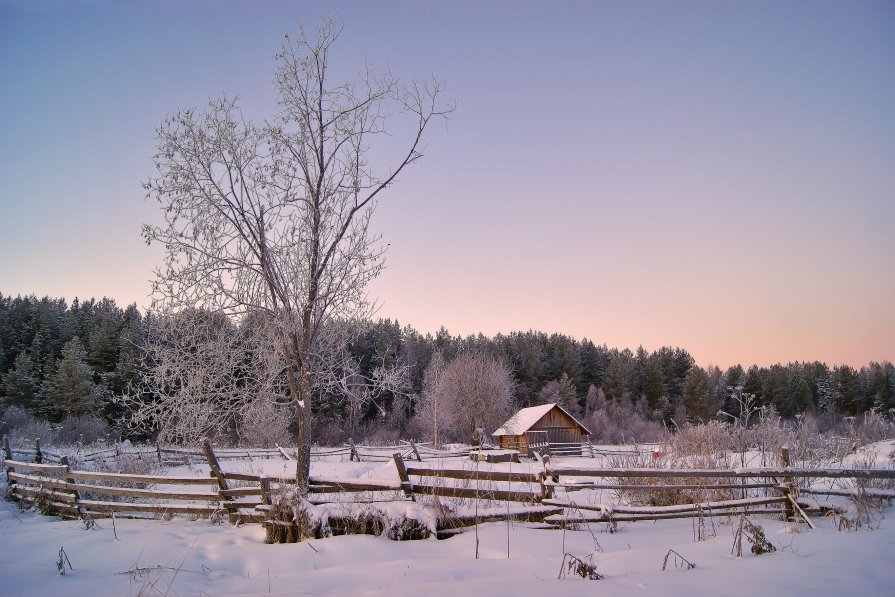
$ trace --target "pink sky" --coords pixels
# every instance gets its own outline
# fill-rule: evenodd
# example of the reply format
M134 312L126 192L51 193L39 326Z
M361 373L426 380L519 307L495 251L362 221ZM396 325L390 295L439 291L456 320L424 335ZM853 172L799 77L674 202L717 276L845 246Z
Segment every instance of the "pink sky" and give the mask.
M453 334L523 330L555 331L621 348L678 346L689 350L701 365L763 364L809 359L855 365L895 359L895 204L895 6L890 2L572 2L332 3L140 0L127 2L61 0L39 4L2 0L0 9L0 177L0 293L100 297L146 306L151 270L162 254L140 240L140 224L157 218L156 207L143 201L140 183L151 174L154 130L166 114L224 93L240 93L249 117L265 117L273 112L272 61L284 32L331 9L346 24L340 56L349 72L366 60L404 75L438 73L459 105L450 123L434 131L424 158L382 199L374 224L389 245L387 269L369 290L382 304L379 314L431 333L443 325Z

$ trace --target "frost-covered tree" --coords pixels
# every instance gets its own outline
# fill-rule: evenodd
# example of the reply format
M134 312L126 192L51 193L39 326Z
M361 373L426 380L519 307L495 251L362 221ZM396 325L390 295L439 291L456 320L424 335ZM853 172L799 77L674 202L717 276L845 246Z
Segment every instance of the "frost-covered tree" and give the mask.
M160 202L166 220L162 226L144 226L146 240L164 245L167 255L154 284L156 307L174 310L198 306L237 318L253 310L268 314L276 332L267 350L277 357L286 378L286 396L295 408L299 449L296 474L299 491L307 491L312 421L316 345L326 324L335 319L351 317L366 308L366 284L381 271L383 250L368 228L376 202L404 169L421 158L424 134L432 122L450 110L440 104L441 84L436 80L405 85L388 72L377 74L365 68L355 80L333 81L332 49L342 29L327 18L311 40L302 29L296 37L287 36L278 58L275 78L279 109L276 117L260 126L245 121L235 99L212 100L206 112L187 110L175 113L158 129L157 175L146 183L147 194ZM409 135L402 148L396 135L372 149L390 131ZM391 123L391 118L406 117L406 121Z
M548 382L541 390L538 395L538 402L541 404L554 403L558 404L574 415L578 415L580 409L575 384L567 374L563 373L559 379Z
M100 405L103 395L102 388L93 382L93 371L86 362L87 354L79 338L74 338L63 346L62 357L51 376L45 381L43 409L51 420L60 420L66 417L79 417L91 413Z
M827 374L827 376L817 381L817 400L819 411L826 413L834 412L836 407L837 397L836 392L834 388L831 374Z
M265 342L266 329L259 325L253 326L251 336L242 335L234 324L224 314L194 309L186 309L176 313L147 318L147 332L143 348L143 379L139 387L146 395L136 393L121 397L119 402L127 414L124 422L135 432L142 434L155 433L162 442L194 443L201 437L223 437L237 434L237 426L243 412L256 400L272 400L281 390L277 387L279 362L263 356L270 352L252 350Z
M709 420L717 411L711 413L710 406L711 390L709 374L705 370L697 366L693 366L689 371L685 379L683 387L683 404L686 410L688 417L696 420L705 421ZM684 421L679 421L680 425Z
M436 349L424 374L423 392L417 418L423 422L423 426L431 431L434 444L437 449L441 446L441 431L440 418L442 405L438 403L441 396L439 385L446 366L446 361L442 351Z
M467 352L446 363L441 363L434 357L429 369L438 368L437 372L427 372L427 383L423 398L422 412L432 416L431 420L433 427L437 425L439 438L457 441L469 441L477 429L482 428L487 434L505 421L513 409L513 396L514 384L510 370L504 362L496 358L479 353Z
M29 411L34 411L38 389L38 383L34 373L33 365L28 352L21 352L16 356L13 367L4 379L3 388L4 397L2 401L3 407L16 406Z

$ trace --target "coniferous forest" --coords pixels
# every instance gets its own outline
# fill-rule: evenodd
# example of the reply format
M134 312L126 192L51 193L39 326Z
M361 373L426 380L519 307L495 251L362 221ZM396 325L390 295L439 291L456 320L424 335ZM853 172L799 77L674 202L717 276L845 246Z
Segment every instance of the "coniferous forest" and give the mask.
M871 412L889 418L895 410L895 367L889 362L871 362L859 368L815 362L794 362L764 367L743 363L725 369L700 367L683 347L663 347L655 351L610 347L592 340L532 331L458 337L441 328L437 334L423 334L394 320L344 322L345 349L338 366L329 370L327 383L317 384L317 442L338 444L349 437L387 440L396 437L432 437L431 414L439 409L441 440L464 441L475 426L496 425L518 408L555 401L593 427L595 438L610 441L647 440L664 431L693 423L737 417L741 395L754 395L754 406L794 424L807 416L831 425ZM158 315L145 315L134 304L123 308L111 299L72 300L0 295L0 401L4 430L73 442L123 438L150 439L161 434L165 440L190 442L195 434L212 435L223 441L254 443L289 442L291 418L285 410L260 412L254 397L265 384L237 372L248 368L257 355L238 347L239 358L213 367L230 369L226 384L219 375L202 382L218 391L201 393L202 410L217 413L203 428L170 421L141 419L142 425L134 425L134 405L163 404L162 394L170 393L176 401L186 401L170 376L160 383L158 357L146 348L171 341L152 337L161 329ZM212 323L232 339L246 338L257 321L248 315L238 325L221 318ZM488 397L462 389L461 363L472 387L483 386L482 376L490 376ZM479 409L483 414L473 421L459 418ZM233 408L233 396L242 393L246 397Z

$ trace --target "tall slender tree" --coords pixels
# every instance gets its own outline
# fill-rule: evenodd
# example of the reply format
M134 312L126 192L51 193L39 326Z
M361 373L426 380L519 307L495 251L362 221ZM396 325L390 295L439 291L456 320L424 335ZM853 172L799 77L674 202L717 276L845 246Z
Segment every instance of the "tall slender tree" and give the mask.
M382 268L382 248L368 228L376 202L404 170L422 157L424 135L431 123L451 110L441 102L442 84L437 80L404 84L388 72L377 74L365 68L355 81L332 82L332 50L342 30L333 19L325 19L312 40L302 28L296 37L287 36L278 60L275 77L279 108L278 116L260 127L244 120L236 99L213 100L204 114L191 109L175 113L158 129L157 175L146 183L147 194L160 202L166 222L161 226L144 226L145 239L162 244L168 253L154 285L156 306L174 310L201 306L236 318L255 310L267 313L279 331L270 350L279 356L287 381L287 396L296 410L299 449L296 477L300 492L307 492L310 458L314 369L319 366L318 342L329 320L354 316L366 306L366 285ZM372 152L374 143L391 130L409 134L403 149L389 156L394 140ZM408 120L391 128L390 118L404 115Z

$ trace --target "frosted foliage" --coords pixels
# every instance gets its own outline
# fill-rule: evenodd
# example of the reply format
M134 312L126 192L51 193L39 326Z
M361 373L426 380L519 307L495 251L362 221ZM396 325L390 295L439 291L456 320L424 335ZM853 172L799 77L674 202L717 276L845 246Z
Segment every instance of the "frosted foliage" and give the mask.
M157 175L144 184L149 198L157 200L163 209L164 224L143 227L146 240L164 245L167 254L153 286L155 308L170 310L201 307L230 316L262 311L278 324L279 334L271 338L270 349L278 355L297 414L299 454L296 479L306 490L309 465L307 451L311 436L313 354L322 329L331 321L363 314L367 308L366 285L381 272L383 247L369 229L371 214L382 192L394 182L402 170L422 157L423 134L431 121L447 114L451 107L440 107L441 82L402 84L387 71L379 75L366 69L353 79L334 82L331 50L341 32L340 24L325 18L312 40L301 29L296 37L287 36L278 57L275 79L278 106L277 115L259 126L245 120L235 99L223 98L211 101L206 111L182 110L169 117L158 130ZM197 412L199 427L219 424L220 416Z
M466 352L445 365L441 359L429 366L444 367L438 372L427 372L428 385L423 397L423 417L434 426L434 416L437 411L437 417L440 440L468 441L478 427L489 431L498 427L511 414L513 398L514 384L510 371L504 362L489 356Z
M154 317L148 322L149 332L146 346L144 384L158 396L154 402L142 402L139 396L124 397L120 400L131 409L126 421L130 427L145 431L157 430L159 439L165 442L194 443L201 437L218 437L232 430L244 411L259 399L275 400L281 394L276 384L276 360L269 358L269 351L264 350L266 334L259 322L249 333L240 334L234 325L223 315L193 310L187 310L171 316Z
M167 255L153 286L157 303L173 308L200 306L232 315L254 310L267 311L313 335L322 321L353 315L366 305L365 286L382 269L382 254L376 238L367 229L378 196L403 168L421 157L421 136L430 119L445 113L435 108L441 84L403 86L389 73L378 75L364 71L356 80L339 83L330 80L330 50L340 34L340 25L326 19L312 41L301 31L295 39L288 37L278 58L276 80L279 114L261 127L245 120L235 99L223 98L211 101L206 111L182 110L169 117L158 130L159 145L155 160L158 175L146 182L147 194L164 206L164 225L143 227L147 241L163 244ZM375 169L368 152L374 140L387 134L386 122L404 115L413 132L406 148L396 154L376 153L383 161Z
M243 411L239 426L240 442L247 446L267 448L271 448L280 445L291 445L292 439L289 429L289 422L291 418L291 413L289 409L266 400L257 399L249 403Z

